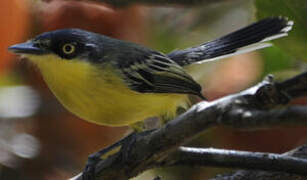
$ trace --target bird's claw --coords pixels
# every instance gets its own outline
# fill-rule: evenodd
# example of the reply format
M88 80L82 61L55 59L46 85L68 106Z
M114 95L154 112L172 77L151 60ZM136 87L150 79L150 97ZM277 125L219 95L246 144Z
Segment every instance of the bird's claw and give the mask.
M100 156L100 154L95 153L90 155L89 155L87 163L85 168L82 174L82 180L95 180L95 174L96 176L95 172L96 166L101 159Z
M122 139L116 143L93 154L89 155L87 163L85 168L82 174L82 180L95 180L96 172L95 172L97 164L102 160L105 158L100 158L104 155L106 155L111 151L117 148L118 147L125 149L120 151L124 154L122 154L122 158L125 160L129 158L129 155L130 149L133 143L135 143L137 135L142 136L146 135L149 133L153 132L155 129L151 129L153 130L149 130L137 133L135 132L132 133L126 137Z

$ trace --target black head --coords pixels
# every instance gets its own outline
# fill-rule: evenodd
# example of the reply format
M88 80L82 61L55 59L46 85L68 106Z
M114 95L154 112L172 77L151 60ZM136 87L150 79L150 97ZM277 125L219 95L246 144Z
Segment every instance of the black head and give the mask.
M9 49L15 53L20 54L43 55L51 54L55 54L64 59L70 60L71 59L76 58L88 60L92 57L97 57L97 55L102 49L102 45L101 36L95 33L90 32L79 29L64 29L62 30L58 30L44 33L27 42L11 46Z

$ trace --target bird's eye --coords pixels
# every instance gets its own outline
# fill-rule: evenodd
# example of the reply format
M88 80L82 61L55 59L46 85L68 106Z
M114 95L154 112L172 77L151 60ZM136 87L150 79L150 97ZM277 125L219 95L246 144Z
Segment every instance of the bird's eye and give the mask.
M74 53L76 48L75 45L74 45L70 43L66 43L68 44L64 44L62 47L63 54L64 52L66 55L70 55L70 54Z

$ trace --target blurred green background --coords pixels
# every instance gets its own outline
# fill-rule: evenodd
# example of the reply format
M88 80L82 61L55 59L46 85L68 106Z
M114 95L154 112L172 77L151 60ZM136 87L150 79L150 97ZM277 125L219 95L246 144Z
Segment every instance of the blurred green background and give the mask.
M93 1L67 0L0 0L0 7L0 146L0 179L7 180L23 179L42 180L67 179L77 174L83 169L88 155L126 135L128 131L127 127L118 128L104 127L88 123L74 116L64 109L54 97L44 83L37 69L22 58L14 56L7 51L7 47L15 43L22 42L42 32L63 28L80 28L96 32L117 38L137 42L166 53L176 49L184 48L202 43L213 39L268 16L286 16L295 21L294 28L286 38L274 41L275 46L262 50L196 66L190 66L189 71L197 81L203 85L203 93L211 100L236 92L251 86L261 80L266 74L271 73L279 80L285 79L305 70L307 47L307 0L222 0L209 3L205 0L196 7L179 5L173 6L153 6L137 4L120 8L115 8L110 5ZM280 153L307 142L307 128L284 128L243 132L221 127L209 130L188 145L200 147L212 147L254 151L274 152ZM175 167L148 171L135 179L152 179L157 175L162 176L163 180L198 179L208 179L218 174L232 169ZM306 104L307 100L303 98L292 102L294 104Z

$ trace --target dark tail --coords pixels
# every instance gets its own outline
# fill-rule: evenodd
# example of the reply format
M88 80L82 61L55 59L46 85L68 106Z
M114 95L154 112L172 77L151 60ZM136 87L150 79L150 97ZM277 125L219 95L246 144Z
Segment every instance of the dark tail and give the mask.
M169 57L180 65L182 66L191 64L196 63L200 63L214 60L239 54L248 52L267 47L272 45L265 41L268 41L282 37L287 35L287 34L291 29L293 25L293 21L289 21L287 18L279 17L271 17L273 18L268 18L255 23L215 40L202 44L198 46L182 50L177 50L172 52L168 54L168 58Z

